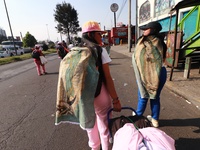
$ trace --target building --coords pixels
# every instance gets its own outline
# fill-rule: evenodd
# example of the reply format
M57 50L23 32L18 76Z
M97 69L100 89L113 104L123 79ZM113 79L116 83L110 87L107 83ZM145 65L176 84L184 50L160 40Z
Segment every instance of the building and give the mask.
M138 27L143 25L149 22L154 21L159 21L161 24L163 28L161 32L168 32L170 29L171 26L172 30L175 26L175 15L170 16L170 10L177 4L183 0L138 0L138 8L137 12L138 16L137 20L138 24ZM180 19L181 19L188 13L191 8L190 6L190 8L186 8L181 10L179 13ZM141 31L138 31L139 35L141 35Z
M166 57L167 57L165 62L167 65L172 67L170 75L170 80L172 79L173 69L174 67L185 66L184 71L184 77L189 78L190 67L192 63L200 64L200 20L200 0L140 0L137 5L138 10L137 11L138 15L137 22L139 27L152 21L157 21L161 24L163 28L162 28L161 32L165 34L165 38L167 47ZM138 29L139 36L143 33Z
M121 42L121 44L128 43L128 26L124 26L126 25L120 27L116 27L112 28L110 33L109 36L110 37L113 44L115 45L119 45ZM131 29L131 39L133 44L135 41L135 26L132 26Z
M0 29L0 36L3 36L7 37L6 34L5 29L4 31L1 27Z

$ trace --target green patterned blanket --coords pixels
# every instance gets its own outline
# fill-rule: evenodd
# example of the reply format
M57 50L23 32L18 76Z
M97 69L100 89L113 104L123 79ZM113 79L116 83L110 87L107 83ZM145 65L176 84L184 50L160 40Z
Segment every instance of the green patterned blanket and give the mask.
M146 98L155 99L157 92L157 91L159 84L160 73L163 61L163 47L159 38L153 36L150 36L146 37L142 37L138 42L132 57L132 61L136 77L137 82L142 98Z
M96 62L91 52L87 47L82 48L76 47L71 50L60 63L58 83L57 88L56 115L56 119L55 123L56 125L62 122L68 122L78 124L83 128L93 128L95 122L94 101L94 97L97 85L98 79L99 74L95 64Z

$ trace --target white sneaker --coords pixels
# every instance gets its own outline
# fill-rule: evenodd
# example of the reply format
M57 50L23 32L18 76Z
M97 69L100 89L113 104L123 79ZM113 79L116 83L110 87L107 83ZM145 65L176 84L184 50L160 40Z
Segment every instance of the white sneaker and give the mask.
M159 125L158 121L151 117L153 116L149 115L148 114L147 119L152 123L153 127L157 127L155 128L159 127Z

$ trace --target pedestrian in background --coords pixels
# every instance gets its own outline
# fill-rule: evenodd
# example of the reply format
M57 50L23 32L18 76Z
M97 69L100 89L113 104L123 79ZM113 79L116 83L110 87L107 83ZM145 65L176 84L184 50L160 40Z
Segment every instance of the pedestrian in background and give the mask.
M66 56L69 51L69 48L68 50L67 46L65 42L64 43L62 42L58 42L56 48L58 56L62 59Z
M104 47L105 47L107 51L107 52L109 55L110 57L110 53L111 45L109 41L108 33L106 33L102 35L103 48Z
M32 55L33 59L34 57L34 61L37 71L38 75L40 76L44 74L47 74L45 67L45 64L42 64L40 58L40 56L44 56L43 52L42 54L42 50L41 46L37 45L36 45L33 50ZM41 67L43 72L42 74L41 69Z
M66 49L68 47L66 42L63 40L62 43L62 44Z
M146 116L152 123L153 127L158 127L159 125L159 121L158 123L160 112L160 97L161 91L166 81L167 76L166 69L163 64L164 64L166 53L167 48L163 38L159 33L162 29L162 27L160 23L156 22L151 22L139 28L143 31L143 35L138 39L136 47L132 57L133 68L134 68L136 78L138 87L138 98L137 115L142 116L145 110L149 98L150 100L151 115Z

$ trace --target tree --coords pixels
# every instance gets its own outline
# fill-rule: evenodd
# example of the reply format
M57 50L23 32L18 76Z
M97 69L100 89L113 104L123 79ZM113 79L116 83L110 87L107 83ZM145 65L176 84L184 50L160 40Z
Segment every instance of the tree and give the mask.
M64 2L61 4L57 4L56 6L56 10L54 10L55 14L54 13L55 21L58 22L57 26L55 27L59 33L66 34L70 43L71 41L70 37L70 33L73 34L77 34L78 31L81 31L81 28L79 26L78 16L77 11L68 3Z
M23 39L23 46L26 47L34 47L37 42L37 41L33 35L31 35L28 31Z

